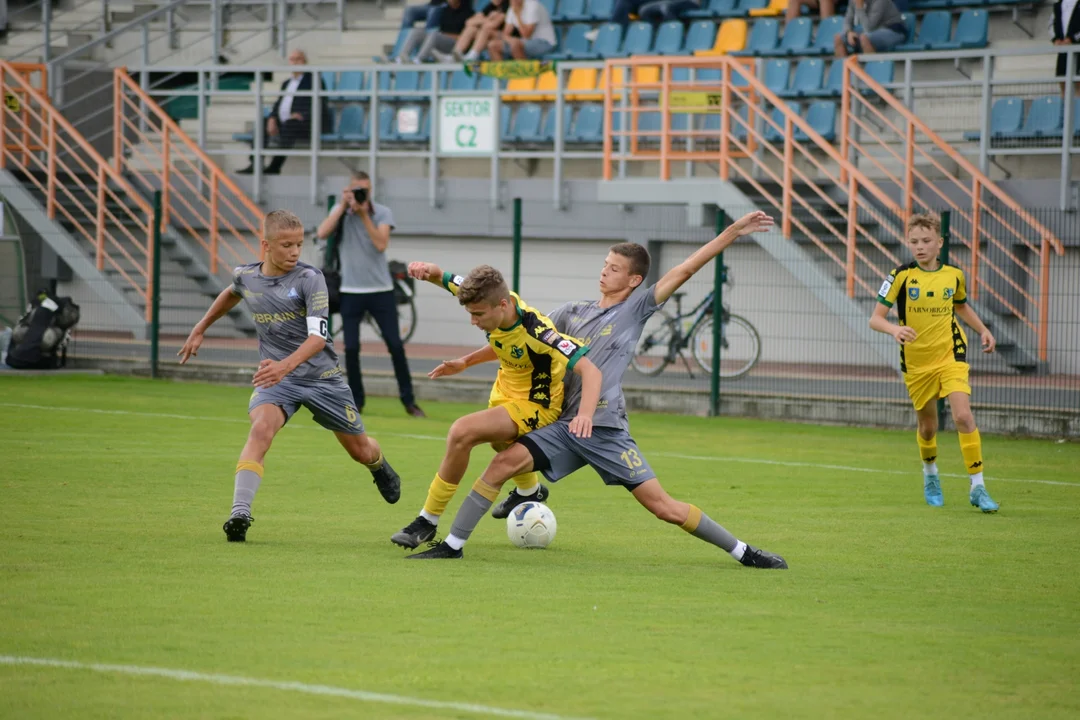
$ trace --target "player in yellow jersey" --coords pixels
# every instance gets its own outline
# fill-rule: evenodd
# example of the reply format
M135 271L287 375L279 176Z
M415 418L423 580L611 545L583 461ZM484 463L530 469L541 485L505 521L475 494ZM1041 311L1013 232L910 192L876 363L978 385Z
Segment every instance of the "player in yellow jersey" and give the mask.
M501 363L490 396L488 409L466 415L452 424L447 437L447 450L428 492L426 502L418 517L391 538L392 543L411 549L434 538L439 520L466 471L472 447L488 442L501 451L520 436L558 420L563 404L563 383L566 373L571 371L581 376L583 401L569 429L578 437L591 437L593 414L599 400L602 374L585 356L589 348L573 338L559 333L548 318L523 302L517 294L510 292L500 272L491 266L481 265L464 277L443 272L436 264L416 262L409 264L410 276L442 286L453 294L472 317L472 324L487 332L489 346L466 359L445 362L431 373L432 377L458 372L473 363L472 356L485 355L475 363L489 359L492 351ZM514 478L518 494L544 501L549 490L540 484L537 474L532 472Z
M943 240L938 219L929 215L914 215L908 223L906 242L916 261L892 270L879 291L878 302L870 321L870 328L893 336L900 345L901 370L917 415L917 439L924 467L924 494L928 504L935 507L944 505L937 464L937 423L936 400L947 397L958 433L961 450L970 478L970 503L986 513L996 512L999 506L989 495L984 484L981 439L971 411L967 339L957 317L979 333L983 352L990 353L995 350L995 338L968 304L964 274L958 267L940 263L939 255ZM899 324L887 321L889 309L896 308Z

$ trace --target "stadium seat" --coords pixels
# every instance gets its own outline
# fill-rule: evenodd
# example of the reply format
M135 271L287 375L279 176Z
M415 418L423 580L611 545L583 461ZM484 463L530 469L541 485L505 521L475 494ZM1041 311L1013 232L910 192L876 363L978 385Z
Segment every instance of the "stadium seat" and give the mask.
M683 17L689 20L719 18L732 16L736 7L736 0L709 0L708 4L700 8L684 13Z
M589 17L585 10L586 3L585 0L560 0L558 4L558 11L552 15L551 19L555 22L580 22L587 21Z
M821 20L818 24L814 42L805 54L833 55L835 50L834 43L835 36L843 31L844 17L837 15Z
M538 0L545 8L548 12L549 17L554 17L556 13L556 0Z
M764 78L764 83L767 88L777 94L782 94L788 86L791 66L791 60L782 59L780 60L770 60L765 63Z
M905 27L906 42L910 42L915 38L916 22L916 18L914 14L904 12L906 13L901 13L901 20Z
M570 27L563 37L560 50L548 56L555 60L587 59L593 56L590 48L590 43L586 36L591 30L589 25L582 23L576 23Z
M783 143L785 139L784 132L786 117L783 111L780 107L775 107L770 115L777 128L768 122L764 122L764 137L767 142L776 143ZM799 103L792 101L788 101L787 106L796 114L800 114L800 108Z
M827 141L832 142L836 136L835 130L837 115L837 105L834 101L820 100L811 103L806 113L805 118L810 127ZM795 128L795 140L806 143L810 140L809 136L799 128Z
M817 94L824 96L830 96L839 97L842 95L843 73L843 65L844 61L841 59L836 59L831 63L821 91Z
M332 93L336 89L337 79L337 73L332 71L324 71L319 73L325 90Z
M662 120L662 113L654 111L638 111L637 118L636 136L639 142L643 142L649 144L659 144L661 138Z
M878 83L886 86L892 83L894 79L894 61L882 60L865 63L864 68L867 74Z
M514 102L535 100L535 97L531 95L518 95L517 93L527 92L535 90L537 81L537 77L531 77L527 78L512 78L507 83L506 88L501 97L502 102Z
M590 91L596 88L597 78L599 70L595 68L577 67L572 70L567 81L565 99L569 102L575 100L583 91Z
M809 18L800 17L786 25L780 44L773 49L763 50L757 54L764 56L777 55L783 55L787 56L805 54L810 48L813 29L813 21Z
M988 32L989 14L984 10L972 10L966 10L960 15L952 42L934 44L933 49L937 50L960 49L973 49L985 47L988 43Z
M490 93L495 89L496 79L491 76L485 75L481 75L477 83L477 92ZM505 82L501 81L498 81L501 87L505 87Z
M795 97L800 98L816 96L821 93L824 79L825 65L823 60L815 58L806 58L799 61L790 84L780 95L784 97Z
M536 91L544 91L545 94L530 98L535 102L554 102L556 98L556 93L558 86L558 75L553 71L549 71L542 74L537 78L536 87Z
M912 10L931 10L948 8L954 5L954 0L910 0L909 5ZM976 2L972 2L964 4L979 4Z
M661 55L678 55L682 53L683 40L684 34L684 27L682 23L678 21L672 21L661 24L657 31L652 49L652 54Z
M1018 133L1022 127L1024 116L1024 104L1022 98L1009 96L996 99L992 106L990 116L990 138L999 137ZM971 131L964 134L965 141L979 141L981 137L981 131Z
M749 119L749 107L744 104L733 114L739 119L731 118L729 122L730 133L736 139L745 143L749 137L749 127L751 123ZM722 118L717 114L717 130L722 129Z
M777 47L779 38L779 21L770 18L757 21L753 24L746 47L740 51L734 51L729 54L736 56L751 56L765 54Z
M377 127L377 135L379 143L390 142L394 142L397 140L396 131L396 114L393 107L386 105L382 105L379 109Z
M367 94L363 92L365 85L366 73L359 71L347 71L341 73L339 79L334 99L354 102L363 95Z
M718 84L722 82L723 76L723 71L718 68L697 67L693 79L693 83L701 83ZM687 67L677 67L672 69L672 83L687 83L691 82L691 69Z
M903 52L936 49L949 42L951 30L951 14L946 11L933 11L925 15L919 28L917 37L912 41L902 44L893 49L897 52Z
M611 57L628 57L632 55L643 55L650 54L653 41L653 28L651 24L643 22L633 22L627 29L621 48Z
M510 107L506 105L501 105L500 114L500 139L505 141L508 137L510 132L512 112Z
M1039 97L1032 101L1022 128L1018 133L1002 133L1001 137L1017 139L1035 139L1061 137L1063 126L1063 105L1062 98L1057 95Z
M415 96L397 95L394 93L403 92L414 92L420 89L421 75L426 74L419 71L411 70L399 70L394 73L390 90L385 99L392 101L406 101L415 100Z
M768 4L768 0L740 0L735 12L737 17L751 17L754 11L765 9Z
M743 50L746 46L748 30L747 22L742 19L728 19L721 24L712 49L695 51L693 55L701 57L720 56L736 51Z
M596 77L595 84L589 87L567 95L567 99L573 102L602 102L604 98L604 89L607 82L607 68L605 67ZM622 85L624 76L622 68L616 68L614 87L618 87Z
M590 49L587 58L581 59L601 59L618 56L619 50L622 41L623 27L616 23L606 23L599 28L597 36Z
M366 115L366 107L358 104L349 104L342 109L341 116L336 135L337 140L348 143L363 142L369 141L370 135Z
M582 106L573 125L569 130L565 138L567 143L600 143L603 139L603 106L598 104L587 104Z
M447 80L446 89L450 91L474 91L476 87L478 76L469 74L462 70L457 70L448 75Z
M751 17L780 17L785 15L788 5L788 0L771 0L766 7L749 10L748 15Z
M589 0L587 7L588 18L592 22L605 22L611 19L614 8L614 0Z
M540 137L542 114L541 105L534 103L525 103L517 108L511 127L508 140L512 142L537 142Z
M555 105L548 109L538 142L547 143L553 143L556 136L556 127L557 109ZM563 113L562 130L564 139L570 127L572 119L573 109L571 105L567 104L563 106Z
M717 28L714 22L710 20L701 20L693 23L689 26L681 54L693 54L700 50L708 50L713 47L717 32Z

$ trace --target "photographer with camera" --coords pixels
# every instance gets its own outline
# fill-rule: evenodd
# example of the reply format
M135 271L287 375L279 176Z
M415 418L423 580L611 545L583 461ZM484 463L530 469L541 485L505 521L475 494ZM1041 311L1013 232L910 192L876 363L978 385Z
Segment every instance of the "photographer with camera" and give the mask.
M363 411L365 398L360 365L360 323L369 312L377 325L391 357L401 400L408 415L425 418L423 411L416 405L407 359L400 333L394 286L386 254L394 224L392 211L387 207L372 201L370 176L366 172L357 171L337 204L317 229L317 238L328 240L327 257L340 258L340 311L343 327L347 378L358 410Z

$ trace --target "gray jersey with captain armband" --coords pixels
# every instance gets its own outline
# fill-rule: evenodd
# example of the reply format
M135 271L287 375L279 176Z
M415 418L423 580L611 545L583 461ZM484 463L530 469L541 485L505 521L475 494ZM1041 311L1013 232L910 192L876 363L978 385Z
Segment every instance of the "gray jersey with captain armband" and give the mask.
M328 295L325 279L320 270L305 263L298 263L294 269L285 275L268 277L261 273L261 263L257 262L234 269L231 291L242 298L251 312L258 336L260 359L282 360L295 352L312 333L321 336L327 341L323 349L287 376L290 380L313 381L338 376L341 372L328 330Z
M563 304L548 316L560 332L578 339L590 347L589 359L600 369L603 375L599 402L593 418L593 426L629 429L629 424L621 384L623 376L631 361L640 336L649 317L662 306L655 303L655 286L640 288L621 304L602 309L596 301L578 301ZM580 377L575 374L567 374L563 417L571 418L577 415L581 400L582 386Z

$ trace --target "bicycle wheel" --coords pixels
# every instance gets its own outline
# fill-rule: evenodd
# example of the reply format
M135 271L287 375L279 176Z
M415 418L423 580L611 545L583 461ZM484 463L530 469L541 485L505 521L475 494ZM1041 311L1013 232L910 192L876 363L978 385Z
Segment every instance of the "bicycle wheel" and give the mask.
M631 362L632 366L638 373L648 376L655 376L661 373L671 361L670 352L672 342L677 326L673 318L664 311L658 311L647 321Z
M759 360L761 351L761 340L757 331L749 321L739 315L727 314L728 322L721 325L721 354L720 377L727 379L738 378L748 373ZM704 319L695 331L692 342L694 357L697 363L706 373L710 373L712 368L713 336L713 316Z

